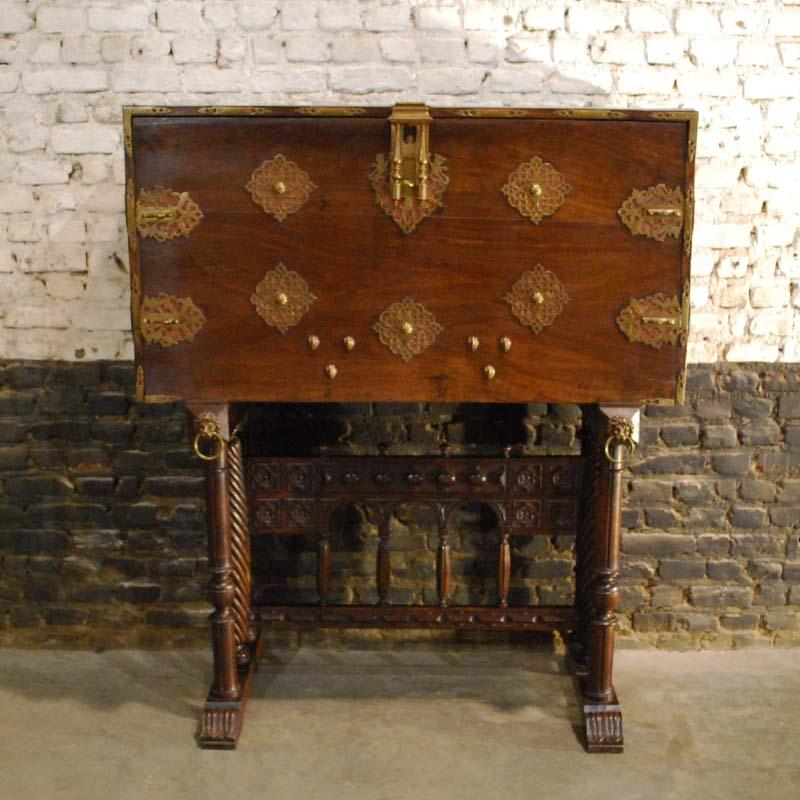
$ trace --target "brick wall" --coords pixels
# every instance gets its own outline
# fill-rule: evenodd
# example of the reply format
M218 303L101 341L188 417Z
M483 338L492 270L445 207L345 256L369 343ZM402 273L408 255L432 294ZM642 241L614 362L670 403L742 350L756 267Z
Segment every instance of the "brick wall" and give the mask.
M609 0L443 0L292 0L251 2L126 0L1 0L0 39L0 357L80 360L131 358L122 181L121 112L122 104L389 104L403 98L443 105L694 107L700 111L692 293L690 361L800 361L800 263L797 238L800 203L797 163L800 80L800 0L655 0L616 2Z
M186 411L178 404L135 405L132 400L133 367L129 362L6 362L0 369L0 645L125 646L207 641L202 469L191 452ZM641 450L630 464L625 492L621 628L629 644L724 647L757 643L800 644L800 368L762 365L690 368L685 407L649 407L643 417ZM324 406L313 415L303 406L271 406L257 419L248 448L263 438L272 454L301 453L322 442L342 452L375 452L378 442L389 442L394 453L436 452L440 435L446 434L455 452L496 454L508 442L528 453L574 453L581 418L577 406L381 405ZM570 537L519 537L513 545L512 601L555 604L571 600L572 568ZM435 593L435 523L426 513L408 508L393 521L393 601L428 602ZM492 601L495 543L491 517L472 505L459 516L452 533L455 600ZM335 598L372 600L376 534L356 508L337 518L332 536ZM313 599L313 545L306 540L258 537L254 544L258 588L267 596L306 600Z

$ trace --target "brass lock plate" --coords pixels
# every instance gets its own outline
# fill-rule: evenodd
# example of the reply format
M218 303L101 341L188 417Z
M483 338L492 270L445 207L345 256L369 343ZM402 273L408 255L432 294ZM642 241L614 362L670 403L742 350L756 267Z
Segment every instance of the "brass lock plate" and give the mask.
M138 234L144 238L153 238L157 241L164 242L180 237L188 237L203 218L202 210L187 193L158 186L151 190L141 189L136 204L136 226Z
M626 306L622 309L617 317L617 324L622 333L632 342L639 343L658 349L668 345L675 345L685 342L688 325L688 296L681 301L677 295L669 295L662 292L643 297L630 299Z
M635 189L618 210L619 217L634 236L643 236L663 243L668 237L677 239L680 235L683 226L684 208L683 196L680 187L670 188L661 183L644 189Z
M183 298L161 292L158 296L144 296L140 308L139 325L142 336L147 344L158 344L165 348L184 342L190 342L205 325L206 319L202 312L189 297Z

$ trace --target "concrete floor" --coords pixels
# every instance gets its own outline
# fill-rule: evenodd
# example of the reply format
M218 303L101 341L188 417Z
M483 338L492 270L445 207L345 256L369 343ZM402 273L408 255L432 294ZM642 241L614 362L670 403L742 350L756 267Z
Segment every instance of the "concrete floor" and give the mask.
M572 729L579 717L570 679L553 651L493 648L455 649L436 644L425 650L306 650L267 656L257 677L239 750L232 752L200 751L193 738L202 696L210 678L206 652L0 652L0 798L18 800L181 798L231 800L253 796L273 800L445 800L491 800L495 798L657 800L673 798L684 800L800 798L800 653L794 651L691 652L623 651L618 654L616 685L625 713L625 755L585 755Z

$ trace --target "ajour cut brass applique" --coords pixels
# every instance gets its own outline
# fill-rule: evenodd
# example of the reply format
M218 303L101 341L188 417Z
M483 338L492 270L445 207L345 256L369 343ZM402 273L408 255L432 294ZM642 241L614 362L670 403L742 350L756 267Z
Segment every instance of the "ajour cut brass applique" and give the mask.
M662 183L643 189L634 189L618 211L620 218L633 235L641 235L663 243L667 237L678 238L683 226L683 213L684 203L680 187L670 188Z
M158 186L151 190L141 189L136 206L136 226L140 236L154 238L160 243L180 237L188 237L203 217L202 211L187 192L179 192Z
M278 154L272 159L266 160L254 171L245 187L251 194L255 203L278 221L283 221L288 215L297 213L308 200L312 192L317 188L307 173L294 162L287 160L282 154Z
M539 156L535 156L528 161L521 164L509 175L506 183L501 189L511 206L534 223L539 224L544 217L552 215L563 205L571 188L562 174L551 164L542 160Z
M537 264L534 268L524 273L514 284L511 289L502 299L509 304L513 314L520 323L528 327L537 334L546 327L552 324L563 311L569 297L562 283L554 273Z
M141 304L139 318L141 334L148 344L156 343L165 348L184 342L190 342L205 325L206 319L202 312L189 297L183 298L164 293L152 297L144 297Z
M637 342L658 349L666 345L677 345L685 340L688 324L688 298L681 302L677 296L657 293L644 297L632 298L617 316L617 325L625 336L632 342Z
M297 324L308 311L317 298L310 290L306 280L296 272L289 270L280 262L275 268L267 272L257 286L250 299L257 312L268 325L275 327L284 335L290 327Z
M408 297L394 303L382 312L373 327L381 342L393 353L400 356L406 363L430 347L443 329L434 316L425 306Z

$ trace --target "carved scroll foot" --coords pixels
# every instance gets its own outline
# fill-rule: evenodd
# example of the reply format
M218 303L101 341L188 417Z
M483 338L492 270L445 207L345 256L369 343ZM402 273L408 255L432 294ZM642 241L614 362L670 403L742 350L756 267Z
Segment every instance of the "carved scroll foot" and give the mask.
M259 632L257 639L250 652L246 665L241 665L238 670L238 677L241 690L239 697L233 700L221 700L214 697L213 692L209 694L203 709L198 730L198 742L201 747L209 749L235 749L242 730L245 712L253 681L264 647L263 633Z
M584 720L585 744L588 753L623 753L622 713L614 693L612 702L603 704L591 703L584 700L582 707Z

